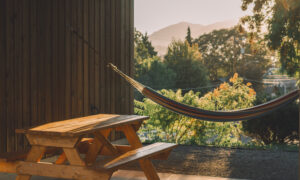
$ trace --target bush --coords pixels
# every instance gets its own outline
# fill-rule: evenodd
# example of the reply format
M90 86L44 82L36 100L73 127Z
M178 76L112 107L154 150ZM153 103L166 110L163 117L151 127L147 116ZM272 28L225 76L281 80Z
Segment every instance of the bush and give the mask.
M261 117L258 119L254 119L243 122L243 131L245 131L247 135L262 141L266 144L278 143L282 144L286 142L291 142L300 138L298 137L299 119L299 102L294 102L282 108L277 110L271 114ZM265 102L271 100L270 96L264 95L257 98L256 104L260 104Z
M155 141L159 140L160 141L174 142L182 144L196 144L201 145L208 144L220 146L228 146L234 144L236 145L241 143L240 139L241 131L241 123L237 122L225 123L204 121L195 119L175 113L155 103L149 99L145 99L142 101L135 101L135 114L150 116L150 119L144 124L139 132L146 140ZM208 110L219 110L238 109L250 107L252 106L255 99L255 93L253 89L249 87L251 84L244 85L242 80L236 73L233 78L230 79L230 83L224 83L222 84L212 92L205 94L204 97L199 98L200 92L195 93L191 91L182 95L181 89L175 92L171 90L161 90L160 93L165 96L176 101L192 106Z

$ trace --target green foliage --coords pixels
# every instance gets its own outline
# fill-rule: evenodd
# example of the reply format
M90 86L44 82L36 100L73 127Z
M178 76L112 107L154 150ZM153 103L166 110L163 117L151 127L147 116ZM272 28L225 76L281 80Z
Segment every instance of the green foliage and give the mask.
M183 89L190 88L196 88L208 85L209 81L208 82L207 72L202 63L201 53L200 55L197 45L190 46L186 40L185 42L179 41L174 41L168 46L168 51L164 59L164 63L176 73L176 80L175 87Z
M175 84L176 73L171 69L166 66L158 57L153 57L155 58L149 58L144 60L142 65L141 66L140 70L144 71L143 72L139 72L140 76L136 79L140 82L154 89L159 89L157 90L164 89L169 89L174 88Z
M189 26L187 30L187 34L185 38L185 39L189 44L191 47L193 43L192 42L193 40L191 36L191 31Z
M235 72L246 78L251 79L258 81L261 81L263 76L270 67L270 59L266 58L268 52L262 40L257 36L250 42L247 41L247 37L250 35L245 32L243 33L239 33L238 28L237 27L230 29L225 29L217 30L207 34L206 33L193 41L198 44L200 53L202 54L203 63L206 68L209 72L209 76L211 81L217 81L221 78L228 77L232 76Z
M300 78L300 48L299 44L300 40L300 0L251 0L242 0L242 9L244 10L248 9L249 5L253 3L253 15L242 18L242 23L246 23L253 32L259 32L262 26L265 22L268 26L268 32L265 37L268 42L268 46L272 49L279 50L280 56L280 61L283 69L290 75Z
M241 123L217 123L198 120L175 113L159 105L148 99L144 99L143 101L135 101L135 114L151 116L149 120L145 123L139 132L143 136L147 136L148 139L179 143L182 144L196 144L200 145L207 144L222 146L228 146L233 144L237 145L242 143L240 142L241 128ZM255 91L249 87L251 84L244 85L242 80L236 73L233 78L231 78L230 83L224 83L217 88L212 92L207 93L204 97L199 97L199 92L195 93L190 91L182 95L181 89L175 92L171 90L161 90L160 93L169 98L182 103L195 107L202 108L208 110L219 110L238 109L250 107L255 99Z
M164 88L168 89L170 88L174 88L175 83L176 73L171 69L166 66L157 55L157 51L156 53L148 38L147 34L143 35L143 34L135 30L135 53L134 57L135 61L135 79L143 84L147 85L155 89L159 90ZM141 99L140 95L136 94L136 99Z
M299 103L295 102L275 111L271 114L261 117L258 119L249 120L243 122L243 130L250 136L259 140L263 140L264 144L269 144L278 143L282 144L285 142L291 142L299 139L298 133L299 123ZM261 104L272 99L267 95L262 95L257 98L256 104Z

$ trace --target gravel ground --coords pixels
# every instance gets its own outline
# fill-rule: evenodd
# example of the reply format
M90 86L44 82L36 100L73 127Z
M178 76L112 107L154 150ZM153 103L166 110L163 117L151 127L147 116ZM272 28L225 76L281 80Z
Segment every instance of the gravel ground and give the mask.
M298 180L298 152L275 151L265 150L251 150L241 149L219 148L213 147L191 146L179 146L173 150L168 160L154 161L155 166L158 171L163 172L196 175L219 177L264 180ZM138 164L134 164L125 168L127 169L139 169Z

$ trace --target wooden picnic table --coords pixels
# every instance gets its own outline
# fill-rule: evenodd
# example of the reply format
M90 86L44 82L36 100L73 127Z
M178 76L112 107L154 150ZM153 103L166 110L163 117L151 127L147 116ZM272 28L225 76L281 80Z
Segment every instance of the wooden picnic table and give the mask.
M143 121L149 118L147 116L127 115L103 114L96 115L49 123L34 128L26 129L16 130L17 133L24 133L32 147L23 161L14 162L12 168L16 168L16 172L18 175L16 179L21 180L29 180L32 175L71 179L110 179L114 171L131 162L138 161L147 178L147 179L152 180L160 179L150 159L166 159L171 151L177 145L170 143L156 143L143 147L136 132L140 127ZM118 131L122 131L128 140L129 145L119 145L113 144L109 141L108 136L112 130ZM40 161L44 156L46 152L61 152L55 162L42 162ZM0 173L1 171L1 162L0 164Z

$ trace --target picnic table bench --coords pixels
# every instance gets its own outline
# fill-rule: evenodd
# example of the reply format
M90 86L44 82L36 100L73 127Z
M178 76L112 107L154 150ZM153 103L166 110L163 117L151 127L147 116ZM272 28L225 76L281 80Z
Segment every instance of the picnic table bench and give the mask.
M150 159L166 159L173 148L178 145L170 143L156 143L146 146L142 145L136 132L140 127L143 121L149 118L147 116L127 115L103 114L96 115L73 119L49 123L36 127L28 129L19 129L15 132L25 134L28 140L31 145L31 149L27 152L17 153L7 153L0 155L0 172L18 173L17 180L29 180L32 175L71 179L84 179L88 180L99 179L110 179L114 172L126 164L138 161L148 180L153 180L160 179ZM107 139L112 130L123 132L128 141L129 145L119 145L113 144ZM59 155L55 162L41 162L41 159L47 154L54 154L59 152Z

